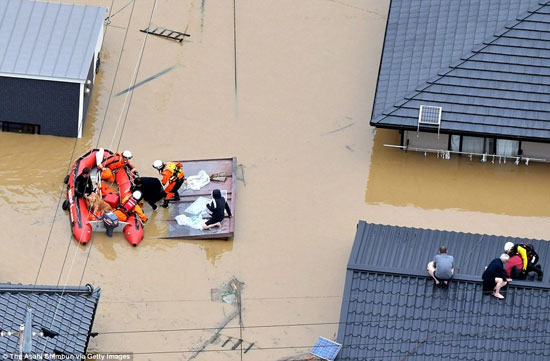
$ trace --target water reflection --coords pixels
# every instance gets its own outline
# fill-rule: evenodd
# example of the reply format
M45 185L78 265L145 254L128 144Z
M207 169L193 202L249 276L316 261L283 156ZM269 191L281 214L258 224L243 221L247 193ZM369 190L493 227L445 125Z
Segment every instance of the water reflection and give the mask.
M222 254L226 252L232 251L233 247L233 237L228 240L209 240L205 241L193 242L196 244L198 243L205 252L206 257L209 262L213 265L220 259Z
M415 152L407 152L397 149L384 147L383 144L399 144L400 137L397 131L378 129L375 135L371 165L365 197L365 201L370 204L382 203L399 206L411 205L427 209L456 209L517 216L548 216L549 211L546 206L550 201L550 194L544 191L547 180L549 167L545 164L535 163L516 166L511 162L504 164L482 163L478 160L470 161L468 157L453 156L451 160L444 160L431 153L425 157L423 153Z

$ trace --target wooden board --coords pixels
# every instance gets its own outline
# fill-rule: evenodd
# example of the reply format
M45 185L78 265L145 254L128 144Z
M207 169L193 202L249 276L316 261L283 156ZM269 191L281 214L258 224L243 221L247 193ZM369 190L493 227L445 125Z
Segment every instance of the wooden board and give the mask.
M183 165L185 177L198 174L201 169L210 175L224 172L227 176L224 182L216 181L211 180L209 184L197 191L189 189L183 189L184 185L179 191L180 201L174 202L170 202L169 208L170 214L170 219L166 220L168 223L168 234L160 238L202 239L212 239L229 238L234 236L236 184L236 157L231 158L212 159L196 160L184 160L180 161ZM184 214L189 215L184 212L197 198L202 197L210 198L213 189L227 190L227 198L233 217L222 220L222 226L213 228L209 230L199 230L186 226L178 225L175 219L176 215Z

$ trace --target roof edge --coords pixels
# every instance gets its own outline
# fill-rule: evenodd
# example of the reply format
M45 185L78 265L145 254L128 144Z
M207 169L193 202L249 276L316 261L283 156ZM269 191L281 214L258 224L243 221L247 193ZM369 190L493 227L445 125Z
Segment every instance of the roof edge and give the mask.
M399 275L413 277L424 278L428 279L432 277L427 273L415 271L409 269L399 268L376 267L361 265L356 265L350 264L347 271L368 272L379 273L391 275ZM550 290L550 284L546 282L524 281L514 280L506 285L510 288L525 288L541 290ZM452 282L459 281L482 283L481 275L479 276L458 275L458 274L453 276Z
M0 283L0 293L43 293L58 294L56 293L65 294L77 294L92 295L97 296L101 292L99 287L95 289L89 284L82 286L57 286L37 285L39 286L32 285L28 285L5 283Z
M548 242L550 240L528 238L519 236L502 235L492 234L487 234L468 232L459 231L451 230L446 230L427 228L402 226L386 224L370 223L361 219L358 223L363 223L367 226L389 227L405 229L424 230L438 232L458 233L479 236L488 236L492 237L513 238L521 238L527 241Z
M55 81L60 82L77 83L81 83L81 84L85 83L86 79L72 78L54 77L35 75L26 74L18 73L10 73L0 72L0 77L23 78L23 79L38 80Z

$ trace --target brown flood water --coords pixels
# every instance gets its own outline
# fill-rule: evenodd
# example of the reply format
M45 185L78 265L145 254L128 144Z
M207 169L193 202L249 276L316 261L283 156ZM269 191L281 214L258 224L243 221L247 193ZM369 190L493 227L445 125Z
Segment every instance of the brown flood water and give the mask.
M145 35L137 30L146 28L155 0L138 0L114 16L106 32L101 64L82 140L0 133L0 145L3 155L0 165L0 248L4 256L0 282L33 283L38 276L38 284L91 284L103 288L94 328L100 335L91 340L90 350L135 352L135 360L281 360L303 358L319 335L333 339L337 331L346 267L358 219L389 224L543 238L547 238L542 177L546 168L536 165L521 167L471 164L462 160L443 161L380 147L388 136L379 131L374 137L369 121L389 0L238 0L234 1L158 0L152 20L153 24L190 33L192 37L181 44L149 35L137 75L138 82L173 66L171 71L135 89L132 96L110 96L130 87ZM129 147L134 154L134 163L143 175L155 176L150 164L156 159L193 159L235 156L243 166L245 182L238 182L235 238L228 241L188 241L159 239L166 231L167 210L144 208L150 217L141 246L133 249L120 235L110 238L98 233L87 247L78 246L71 237L68 215L61 210L62 181L73 159L95 146L122 150ZM241 329L235 305L210 301L211 289L220 287L235 277L243 282ZM221 345L229 337L243 338L243 346L231 351L231 344ZM226 324L217 341L207 345L215 328ZM136 333L130 331L184 329L177 332ZM109 7L105 0L77 2ZM113 12L123 7L128 1L114 0ZM44 262L39 274L39 265L44 251ZM255 343L249 352L243 353L250 343ZM129 33L123 43L129 19ZM407 181L397 181L408 173Z

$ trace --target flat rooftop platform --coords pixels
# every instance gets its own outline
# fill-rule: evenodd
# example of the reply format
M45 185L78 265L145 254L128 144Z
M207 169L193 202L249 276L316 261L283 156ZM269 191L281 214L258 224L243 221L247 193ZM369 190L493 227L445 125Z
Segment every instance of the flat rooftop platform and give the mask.
M234 236L236 183L236 157L231 158L210 159L196 160L179 160L183 165L183 169L186 177L198 174L202 169L211 176L219 174L225 174L224 180L212 180L205 186L199 190L193 190L185 187L185 184L179 191L180 201L170 203L170 218L167 220L168 224L168 234L160 238L201 239L217 239L230 238ZM229 218L224 219L221 227L216 227L209 230L200 230L178 224L175 217L181 214L186 214L185 211L192 203L200 197L210 197L213 189L219 189L227 192L227 199L233 216Z

